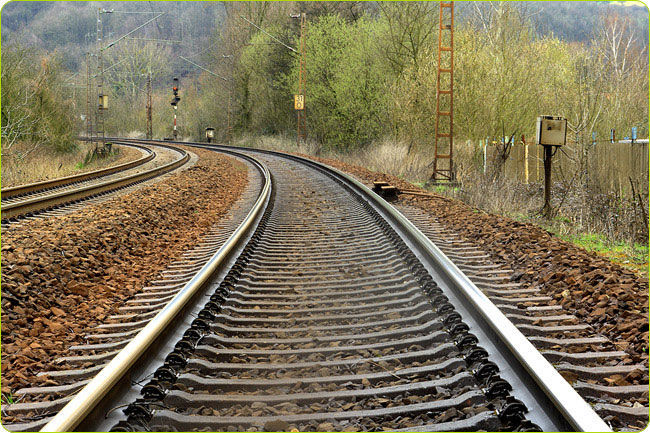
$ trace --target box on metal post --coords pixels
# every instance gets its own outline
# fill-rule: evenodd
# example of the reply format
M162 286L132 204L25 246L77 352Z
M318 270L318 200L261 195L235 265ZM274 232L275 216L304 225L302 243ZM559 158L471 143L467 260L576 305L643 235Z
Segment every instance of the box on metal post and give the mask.
M566 143L566 137L567 121L564 117L542 115L537 117L536 130L536 144L544 146L544 205L542 212L545 216L550 218L553 214L551 199L551 191L552 157L557 150Z
M565 118L557 116L538 116L536 126L536 144L547 146L563 146L566 142L566 136L567 122Z

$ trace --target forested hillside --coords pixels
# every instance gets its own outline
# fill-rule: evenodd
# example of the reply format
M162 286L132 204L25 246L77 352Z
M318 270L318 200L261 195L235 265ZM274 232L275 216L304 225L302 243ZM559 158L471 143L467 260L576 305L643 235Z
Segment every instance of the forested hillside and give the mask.
M86 51L95 48L97 34L96 19L98 9L113 10L112 14L102 14L105 41L110 42L125 34L159 13L165 13L153 23L145 27L131 37L136 38L165 39L181 42L185 52L203 47L207 44L223 19L223 8L219 2L164 1L156 2L134 1L112 2L56 2L21 1L9 3L2 8L2 43L19 42L23 45L32 45L47 51L59 51L64 66L74 72L83 62Z
M169 87L173 75L181 78L180 124L183 135L198 138L206 124L217 126L223 138L226 128L235 133L290 133L295 126L291 97L297 90L297 48L299 41L299 21L289 16L299 12L307 13L306 42L307 111L310 136L325 148L354 149L388 137L409 143L409 148L425 146L431 136L435 82L438 5L434 2L9 2L2 10L2 51L11 57L16 51L48 59L47 70L68 77L52 84L63 88L81 117L85 111L86 62L96 76L97 20L98 8L112 13L102 13L104 69L112 103L107 120L110 134L144 130L144 90L149 73L153 79L155 135L168 135ZM540 112L565 112L579 131L576 140L589 136L593 130L603 137L611 127L621 130L637 124L645 135L647 112L647 9L604 2L456 2L456 134L465 139L530 134L534 117ZM162 15L113 46L107 45L162 13Z

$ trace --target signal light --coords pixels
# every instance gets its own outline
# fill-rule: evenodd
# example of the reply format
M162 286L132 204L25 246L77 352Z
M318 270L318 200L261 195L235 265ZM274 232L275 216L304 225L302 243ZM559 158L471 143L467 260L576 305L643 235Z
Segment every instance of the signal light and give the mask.
M174 76L173 80L173 84L174 84L172 88L173 92L173 97L171 103L172 106L176 107L177 103L180 101L180 97L178 95L178 78Z

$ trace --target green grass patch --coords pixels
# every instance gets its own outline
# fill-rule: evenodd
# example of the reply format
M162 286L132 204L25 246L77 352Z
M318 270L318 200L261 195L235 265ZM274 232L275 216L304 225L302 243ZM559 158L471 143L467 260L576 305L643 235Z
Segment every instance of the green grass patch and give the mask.
M614 262L643 274L648 275L648 261L649 247L636 243L632 245L622 242L609 242L603 235L592 233L575 233L573 234L558 234L559 238L581 247L588 251L594 252L607 258Z
M12 393L10 392L3 392L1 398L2 405L3 404L13 404L16 402L14 397Z
M539 218L519 214L510 216L515 219L524 222L532 223L540 226L560 239L607 258L611 261L647 277L649 273L649 250L648 246L636 243L632 244L621 241L614 241L608 240L603 234L585 232L581 230L566 217L555 217L551 222Z

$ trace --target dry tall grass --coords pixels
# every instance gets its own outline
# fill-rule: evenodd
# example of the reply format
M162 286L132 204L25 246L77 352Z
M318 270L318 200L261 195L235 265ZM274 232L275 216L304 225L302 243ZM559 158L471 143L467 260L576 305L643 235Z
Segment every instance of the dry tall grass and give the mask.
M83 142L78 144L78 150L70 153L57 153L51 149L44 146L38 148L32 152L28 152L29 146L24 143L16 143L8 155L3 154L0 166L1 170L1 184L3 188L41 181L53 179L95 170L129 161L141 157L141 152L135 149L115 146L116 152L108 157L94 160L88 164L84 164L86 157L92 150L92 145Z
M344 162L364 167L371 170L394 175L413 183L420 183L425 182L430 174L430 157L423 152L415 151L407 154L407 144L386 140L366 148L344 153L339 153L328 150L322 150L318 144L312 141L298 145L295 139L288 136L262 136L246 135L235 141L234 145L263 149L297 153L337 159Z
M548 225L562 224L565 230L569 225L574 233L599 233L610 241L647 244L648 234L647 191L643 190L637 198L625 197L617 191L603 192L601 188L583 187L564 179L556 174L553 187L552 203L559 212L558 217L552 221L541 221L539 212L543 204L543 184L539 182L524 183L508 175L496 176L491 171L492 161L488 160L488 170L484 175L482 158L478 160L474 151L470 151L468 146L458 146L455 156L455 165L459 182L456 186L429 186L437 192L461 200L471 205L491 213L532 220ZM236 141L236 145L321 156L336 159L380 172L394 175L414 184L424 185L430 178L432 155L424 149L413 149L409 155L406 144L389 140L376 143L366 148L347 153L324 151L314 142L297 145L295 139L288 136L251 136L243 137Z

